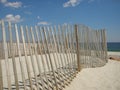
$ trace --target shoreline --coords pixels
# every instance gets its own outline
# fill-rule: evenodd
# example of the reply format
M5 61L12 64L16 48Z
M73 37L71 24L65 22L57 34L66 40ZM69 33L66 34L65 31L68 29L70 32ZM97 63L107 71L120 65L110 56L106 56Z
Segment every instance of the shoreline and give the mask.
M119 61L120 61L120 52L108 52L108 57L110 60Z

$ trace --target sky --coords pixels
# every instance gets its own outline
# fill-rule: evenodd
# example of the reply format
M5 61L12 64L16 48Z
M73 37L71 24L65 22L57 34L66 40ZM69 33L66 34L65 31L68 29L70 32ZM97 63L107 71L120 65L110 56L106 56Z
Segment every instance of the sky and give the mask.
M69 24L83 24L94 29L106 29L107 39L108 42L120 42L120 0L0 0L0 19L4 20L5 21L9 21L22 25L32 25L30 26L39 25L55 25L68 23Z

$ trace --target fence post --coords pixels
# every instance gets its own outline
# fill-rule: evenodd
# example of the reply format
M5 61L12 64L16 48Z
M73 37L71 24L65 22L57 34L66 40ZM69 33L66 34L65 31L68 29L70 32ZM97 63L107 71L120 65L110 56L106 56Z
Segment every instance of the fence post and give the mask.
M80 71L81 67L80 66L80 58L79 54L80 56L79 48L79 44L78 39L79 41L78 36L78 25L75 24L74 28L75 32L76 43L76 47L77 59L77 71Z
M105 29L101 30L103 31L103 45L104 43L103 47L104 45L104 50L105 58L106 62L108 62L107 57L108 57L107 52L107 42L106 37L106 33Z

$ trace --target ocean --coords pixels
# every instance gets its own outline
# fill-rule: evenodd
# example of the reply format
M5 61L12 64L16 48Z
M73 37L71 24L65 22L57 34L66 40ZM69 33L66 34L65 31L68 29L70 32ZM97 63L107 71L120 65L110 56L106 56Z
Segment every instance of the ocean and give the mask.
M107 46L108 51L116 51L120 52L120 42L109 42L108 41Z

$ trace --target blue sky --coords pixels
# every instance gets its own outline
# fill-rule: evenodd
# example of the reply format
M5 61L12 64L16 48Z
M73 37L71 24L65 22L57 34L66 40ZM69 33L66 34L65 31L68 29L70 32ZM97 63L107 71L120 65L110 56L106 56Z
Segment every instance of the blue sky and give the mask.
M66 23L73 24L77 23L78 24L83 24L95 29L98 29L105 28L107 32L107 41L112 42L120 42L120 0L0 0L0 19L4 19L5 21L9 21L20 24L21 25L33 25L31 26L38 25L47 25L62 24Z

